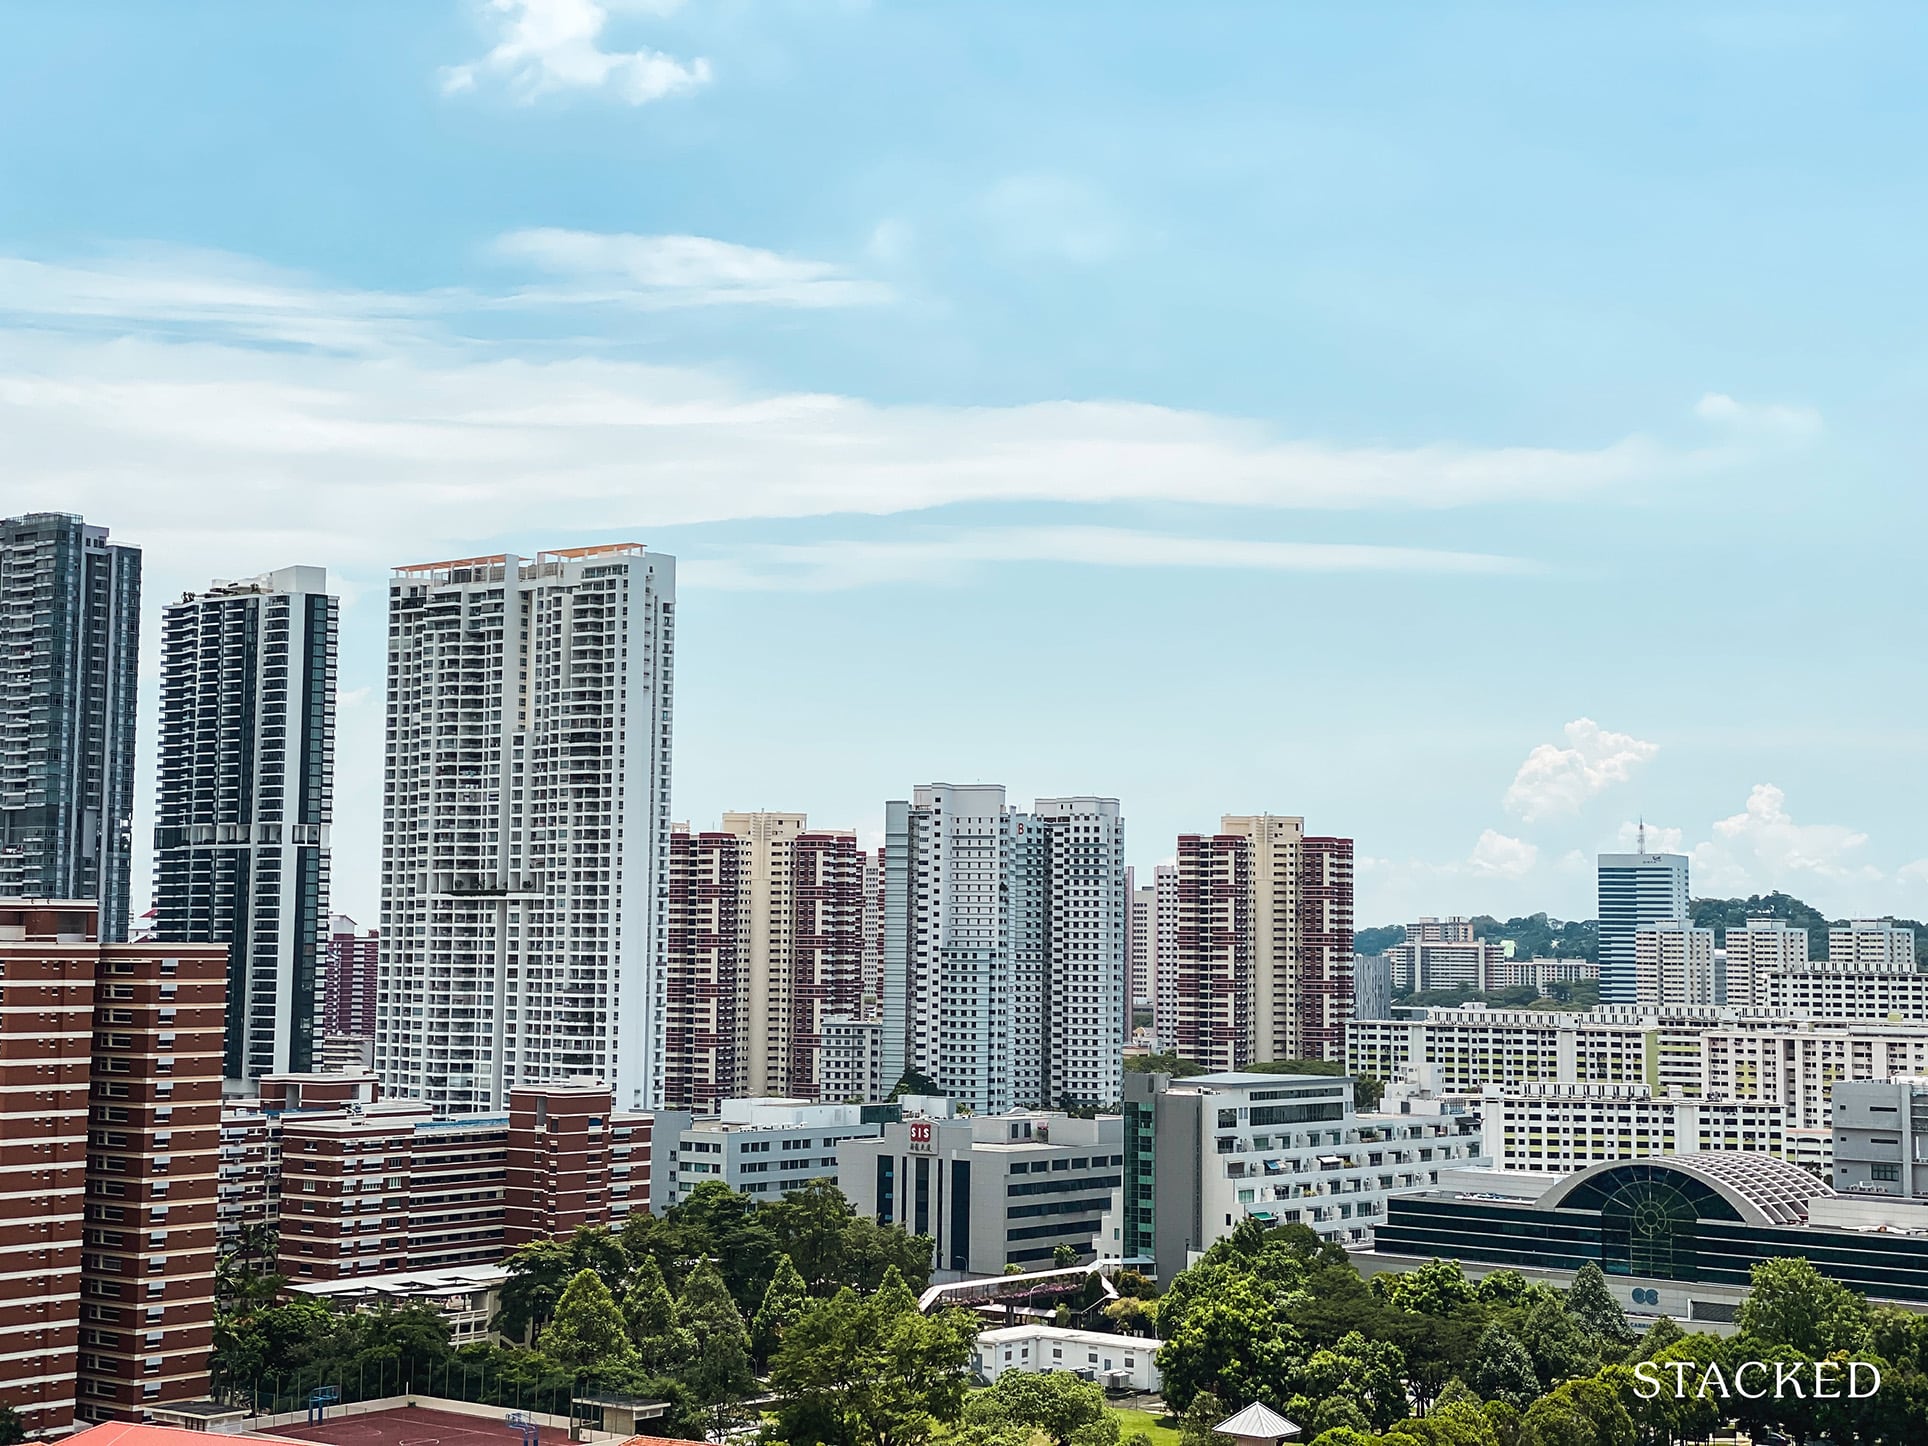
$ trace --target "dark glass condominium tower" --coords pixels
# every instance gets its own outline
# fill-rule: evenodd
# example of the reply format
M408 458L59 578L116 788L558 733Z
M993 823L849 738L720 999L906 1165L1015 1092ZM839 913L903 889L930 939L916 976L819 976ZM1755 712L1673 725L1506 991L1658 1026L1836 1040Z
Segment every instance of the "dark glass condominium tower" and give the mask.
M141 554L138 549L107 543L108 530L63 513L36 513L0 521L0 896L99 901L99 937L108 943L127 939Z
M155 939L164 941L229 943L224 1075L233 1082L318 1066L315 1029L326 958L338 607L320 567L290 567L184 596L164 609L155 868Z

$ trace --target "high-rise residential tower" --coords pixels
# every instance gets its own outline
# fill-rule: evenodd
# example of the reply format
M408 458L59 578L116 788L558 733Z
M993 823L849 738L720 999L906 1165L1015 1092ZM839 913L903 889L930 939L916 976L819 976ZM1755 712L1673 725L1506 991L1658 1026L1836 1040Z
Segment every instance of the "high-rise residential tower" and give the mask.
M137 548L107 543L108 531L69 514L36 513L0 521L0 896L99 901L99 936L112 942L128 934L141 555Z
M1643 826L1637 851L1630 854L1602 854L1598 856L1598 926L1601 1000L1605 1003L1634 1004L1637 1000L1636 930L1644 923L1688 918L1689 914L1688 858L1684 855L1646 852Z
M1829 931L1828 966L1831 971L1912 971L1916 969L1915 935L1911 927L1895 925L1892 920L1853 920Z
M783 1096L806 1099L823 1097L823 1020L857 1015L864 997L864 856L848 830L811 830L803 814L725 813L721 829L696 833L678 825L672 830L668 876L669 920L666 954L665 1102L674 1107L710 1109L726 1098Z
M1302 817L1226 815L1216 836L1180 836L1176 879L1177 913L1170 987L1159 980L1159 1046L1219 1070L1284 1059L1340 1057L1352 1003L1352 840L1306 834Z
M327 941L322 1030L324 1036L352 1037L372 1042L376 1029L376 1005L378 986L380 939L377 930L359 931L355 920L339 913L330 919Z
M625 543L425 564L398 569L391 579L381 935L375 1066L390 1089L452 1111L504 1108L510 1087L586 1077L612 1085L618 1110L658 1106L664 1089L664 985L675 598L674 559Z
M1130 904L1128 919L1128 997L1133 1008L1152 1008L1157 940L1156 888L1151 884L1139 885L1136 881L1136 870L1127 870L1127 882Z
M186 595L164 609L155 854L155 940L229 945L224 1073L231 1082L311 1068L315 1062L328 911L338 607L320 567L295 566Z
M1122 817L1116 800L1091 797L1039 799L1028 814L1007 806L1003 786L933 784L886 806L882 1078L887 1089L911 1071L979 1114L1038 1104L1111 1103L1120 1098L1125 1021L1127 899Z
M1724 938L1726 992L1724 1003L1737 1006L1766 1006L1769 1002L1768 980L1773 972L1805 969L1809 963L1809 935L1804 928L1790 927L1785 920L1770 918L1749 918L1742 928L1727 927Z

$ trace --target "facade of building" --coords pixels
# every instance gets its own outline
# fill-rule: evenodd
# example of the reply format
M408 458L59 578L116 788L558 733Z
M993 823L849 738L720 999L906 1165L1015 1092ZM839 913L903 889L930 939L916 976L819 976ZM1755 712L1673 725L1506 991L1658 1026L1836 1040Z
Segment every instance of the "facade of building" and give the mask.
M682 1129L677 1156L673 1203L680 1203L700 1184L716 1180L739 1194L774 1200L812 1179L836 1177L838 1149L844 1140L875 1137L894 1108L767 1098L723 1100L716 1115L696 1118Z
M1425 917L1407 926L1405 941L1386 950L1394 990L1401 993L1458 989L1489 990L1503 987L1495 982L1496 971L1505 961L1505 950L1498 942L1477 939L1470 920L1457 916L1444 919Z
M1441 1170L1482 1164L1477 1119L1462 1113L1358 1114L1353 1109L1353 1080L1344 1077L1234 1072L1181 1079L1155 1074L1131 1075L1126 1102L1122 1257L1152 1263L1164 1284L1248 1216L1271 1224L1304 1223L1325 1239L1342 1244L1369 1241L1391 1195L1436 1185Z
M1851 969L1878 972L1907 972L1917 967L1914 933L1911 928L1896 925L1890 920L1853 920L1846 927L1830 929L1828 959L1830 968L1837 971Z
M436 1117L423 1101L339 1096L331 1082L352 1077L321 1074L276 1081L258 1110L275 1142L270 1214L279 1228L277 1270L296 1283L495 1264L514 1246L589 1224L619 1224L630 1212L651 1208L654 1118L646 1113L613 1110L609 1088L577 1081L513 1089L507 1113ZM229 1118L247 1127L235 1105Z
M0 898L97 901L99 936L111 942L128 938L141 560L139 549L107 542L108 530L67 514L37 513L0 521Z
M1728 1150L1767 1154L1800 1165L1812 1155L1826 1156L1825 1134L1804 1141L1788 1128L1785 1108L1758 1100L1705 1099L1675 1094L1658 1095L1645 1085L1545 1085L1484 1089L1478 1101L1483 1154L1496 1170L1567 1174L1598 1162Z
M1703 1030L1700 1092L1712 1097L1754 1100L1781 1106L1791 1127L1826 1130L1832 1124L1831 1093L1841 1080L1887 1080L1896 1076L1928 1074L1928 1025L1786 1022L1771 1026L1716 1025Z
M1599 981L1600 971L1597 962L1580 959L1556 958L1502 958L1493 968L1489 976L1492 982L1489 987L1498 990L1523 987L1532 987L1545 996L1552 985Z
M1632 1004L1637 1001L1636 933L1643 922L1689 918L1688 858L1684 855L1645 852L1643 827L1640 851L1629 854L1601 854L1598 858L1598 929L1601 994L1602 1002Z
M1085 797L1039 799L1028 814L1007 806L1003 786L934 784L886 806L882 1076L892 1085L912 1071L939 1093L984 1114L1047 1102L1112 1103L1120 1095L1125 1036L1127 899L1123 822L1116 800Z
M1052 1261L1058 1248L1066 1245L1088 1260L1122 1177L1122 1121L1115 1114L1082 1119L1045 1111L1014 1111L1002 1114L952 1118L911 1115L883 1126L875 1138L847 1140L838 1146L835 1181L859 1214L935 1238L933 1282L1001 1275L1011 1264L1027 1270Z
M1723 949L1725 959L1726 1003L1738 1006L1772 1006L1767 983L1770 974L1786 970L1803 970L1809 965L1809 938L1806 929L1792 928L1782 919L1750 918L1742 929L1729 928L1724 932Z
M804 814L725 813L721 829L697 834L679 826L671 832L668 877L666 1100L679 1107L711 1109L722 1099L767 1096L820 1098L823 1089L825 1019L856 1014L864 1000L864 860L851 831L810 829Z
M1393 979L1392 964L1385 954L1355 957L1353 971L1354 1000L1353 1011L1355 1019L1383 1019L1392 1017Z
M316 1062L317 1024L322 1008L329 888L329 829L332 812L338 601L328 594L325 569L297 566L187 594L163 610L160 738L154 843L154 939L227 944L230 950L224 1074L238 1083L267 1073L308 1070Z
M1471 1276L1514 1269L1533 1281L1565 1287L1584 1264L1600 1266L1617 1301L1638 1326L1665 1314L1690 1329L1731 1334L1755 1264L1780 1256L1802 1256L1821 1274L1877 1301L1928 1310L1928 1211L1910 1203L1848 1198L1782 1159L1742 1151L1599 1163L1565 1177L1468 1170L1435 1191L1393 1199L1371 1255L1354 1257L1362 1271L1406 1270L1433 1259L1459 1260Z
M1682 919L1643 922L1635 930L1635 1001L1640 1008L1659 1010L1679 1006L1712 1006L1726 1003L1723 961L1717 958L1713 929L1692 926Z
M391 578L377 1068L392 1090L454 1112L503 1109L510 1088L584 1076L611 1081L621 1109L649 1108L663 1099L670 755L675 603L674 560L630 543L542 552L533 561L501 555L401 568Z
M1156 1392L1163 1384L1154 1357L1163 1344L1161 1340L1065 1328L1034 1322L981 1331L976 1338L975 1373L991 1383L1007 1371L1039 1373L1057 1371L1069 1372L1105 1385L1109 1389Z
M829 1015L823 1020L821 1101L832 1103L874 1103L882 1100L896 1081L883 1081L882 1019L875 1016L865 1017Z
M1134 1008L1152 1008L1156 975L1157 930L1156 887L1151 884L1139 885L1136 881L1136 870L1127 868L1127 889L1129 900L1127 947L1127 984L1129 1001Z
M13 1407L30 1433L58 1434L81 1421L140 1420L148 1407L203 1395L212 1340L217 1160L226 951L218 946L100 943L94 900L0 904L0 1281L0 1402Z
M1832 1091L1833 1186L1839 1193L1876 1195L1920 1202L1928 1201L1928 1077L1904 1076L1891 1079L1837 1082Z
M1771 970L1761 975L1757 986L1769 1008L1818 1020L1853 1021L1889 1020L1928 1024L1928 975L1911 970L1881 973L1870 969L1835 970L1831 961L1798 969Z
M326 969L323 992L322 1036L339 1036L373 1040L376 1030L380 938L378 930L359 931L355 919L337 913L331 917L326 945Z

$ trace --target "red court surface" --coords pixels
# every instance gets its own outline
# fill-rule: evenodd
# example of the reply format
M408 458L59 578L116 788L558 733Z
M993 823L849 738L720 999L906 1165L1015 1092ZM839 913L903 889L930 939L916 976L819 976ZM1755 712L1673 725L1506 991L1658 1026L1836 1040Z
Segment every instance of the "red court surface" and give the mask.
M518 1428L505 1425L501 1418L508 1407L491 1416L474 1416L416 1406L397 1408L357 1415L331 1415L319 1424L296 1423L260 1429L258 1433L341 1446L521 1446L522 1437ZM568 1428L542 1426L538 1437L543 1446L560 1446L568 1441Z

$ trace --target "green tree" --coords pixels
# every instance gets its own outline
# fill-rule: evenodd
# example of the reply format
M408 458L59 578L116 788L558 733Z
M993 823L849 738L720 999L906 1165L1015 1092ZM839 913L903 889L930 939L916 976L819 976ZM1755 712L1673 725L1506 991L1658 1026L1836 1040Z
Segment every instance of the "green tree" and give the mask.
M913 1291L920 1292L928 1286L935 1242L932 1236L908 1233L900 1226L885 1226L860 1214L845 1222L842 1233L840 1283L865 1293L879 1289L886 1275L894 1270Z
M595 1269L586 1266L570 1279L562 1291L551 1318L538 1337L539 1348L553 1360L574 1371L626 1365L636 1356L623 1314L605 1282Z
M495 1329L508 1338L526 1343L532 1331L540 1329L552 1316L566 1283L584 1267L575 1263L566 1242L541 1238L511 1252L504 1263L509 1274L502 1287L498 1312L493 1323Z
M1256 1275L1233 1273L1202 1299L1189 1304L1157 1355L1165 1399L1183 1412L1197 1393L1209 1389L1223 1399L1284 1401L1290 1394L1290 1375L1299 1358L1301 1339L1292 1319L1293 1307L1303 1294L1296 1290L1282 1291Z
M817 1179L785 1194L781 1200L762 1206L761 1217L770 1230L777 1249L787 1256L812 1293L826 1295L848 1282L844 1275L845 1228L855 1217L854 1209L832 1179Z
M816 1304L787 1331L772 1363L770 1382L777 1399L773 1434L790 1446L921 1446L939 1423L954 1423L961 1408L977 1323L966 1312L948 1311L925 1317L900 1279L892 1274L884 1288L866 1300L847 1288Z
M1539 1385L1530 1354L1517 1337L1500 1325L1494 1323L1481 1334L1465 1375L1466 1383L1483 1398L1502 1400L1524 1409L1540 1395Z
M1061 1243L1053 1249L1053 1265L1058 1268L1068 1268L1077 1265L1079 1253L1075 1247L1067 1243Z
M1055 1446L1071 1446L1075 1436L1081 1446L1104 1446L1107 1425L1110 1443L1118 1440L1117 1420L1107 1411L1103 1387L1065 1371L1033 1372L1005 1371L990 1388L973 1397L965 1408L966 1422L1007 1422L1044 1433Z
M1332 1347L1314 1351L1294 1374L1293 1385L1299 1393L1314 1401L1344 1399L1356 1404L1362 1418L1359 1424L1383 1431L1408 1414L1404 1357L1396 1346L1353 1332L1344 1337ZM1319 1416L1313 1421L1299 1423L1309 1431L1347 1423Z
M1630 1359L1639 1360L1654 1360L1659 1353L1684 1337L1685 1333L1681 1326L1670 1317L1663 1316L1656 1319L1644 1334L1640 1336Z
M1635 1446L1636 1427L1617 1390L1600 1378L1588 1377L1565 1382L1527 1408L1519 1424L1518 1446Z
M1354 1096L1355 1108L1362 1112L1376 1111L1384 1097L1385 1082L1376 1076L1370 1075L1354 1076Z
M675 1303L656 1260L645 1253L632 1270L622 1303L623 1312L632 1339L647 1357L650 1344L668 1335L675 1326Z
M784 1334L808 1309L811 1298L803 1277L786 1254L780 1257L775 1271L752 1323L752 1345L758 1364L766 1365L780 1345Z
M1557 1296L1547 1295L1536 1298L1525 1313L1520 1332L1542 1390L1550 1389L1555 1383L1591 1369L1597 1358L1594 1351Z
M1182 1413L1179 1424L1179 1446L1233 1446L1233 1438L1216 1432L1213 1428L1233 1414L1218 1395L1211 1391L1205 1390L1197 1393Z
M1628 1321L1624 1311L1612 1296L1600 1266L1589 1261L1577 1271L1564 1300L1566 1310L1584 1333L1616 1345L1628 1345L1637 1338Z
M1853 1354L1866 1346L1873 1318L1864 1297L1819 1274L1804 1257L1782 1256L1756 1263L1750 1271L1750 1292L1737 1314L1740 1333L1766 1343L1789 1347L1814 1358L1838 1351Z
M1459 1377L1455 1376L1448 1381L1434 1401L1433 1410L1438 1410L1459 1403L1469 1403L1476 1406L1481 1405L1479 1396Z
M11 1405L0 1402L0 1446L14 1446L25 1439L26 1432L23 1421Z
M716 1180L697 1184L688 1197L668 1212L670 1223L688 1232L687 1243L699 1247L696 1253L713 1260L740 1312L750 1313L760 1301L779 1252L773 1234L759 1216L755 1203Z
M1474 1288L1466 1279L1457 1261L1434 1259L1411 1271L1379 1274L1372 1277L1370 1287L1375 1295L1396 1309L1432 1316L1445 1316L1476 1298Z
M706 1259L691 1272L676 1303L676 1324L688 1342L689 1362L678 1376L696 1400L706 1406L716 1406L746 1394L755 1382L750 1365L748 1333L721 1271Z

